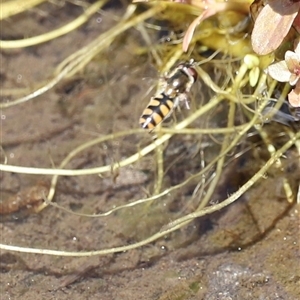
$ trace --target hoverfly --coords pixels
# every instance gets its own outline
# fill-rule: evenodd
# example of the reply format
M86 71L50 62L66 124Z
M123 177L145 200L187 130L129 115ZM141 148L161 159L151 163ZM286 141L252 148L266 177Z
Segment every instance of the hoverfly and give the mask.
M154 97L151 98L149 103L143 112L140 118L139 122L142 128L147 129L151 131L160 123L168 117L169 117L173 110L178 106L180 101L185 101L186 107L189 108L189 105L187 99L187 94L196 80L198 75L194 67L194 61L190 60L189 62L185 62L181 63L168 74L165 75L161 82L161 87Z

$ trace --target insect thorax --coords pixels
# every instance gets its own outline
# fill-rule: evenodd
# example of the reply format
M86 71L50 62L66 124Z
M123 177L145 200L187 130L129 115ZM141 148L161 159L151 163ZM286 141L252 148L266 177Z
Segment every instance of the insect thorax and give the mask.
M178 70L172 77L168 78L167 82L166 83L165 91L164 91L166 95L170 96L172 99L172 95L176 96L176 94L182 93L186 92L187 87L190 83L190 81L187 75L188 74L186 74L180 70Z

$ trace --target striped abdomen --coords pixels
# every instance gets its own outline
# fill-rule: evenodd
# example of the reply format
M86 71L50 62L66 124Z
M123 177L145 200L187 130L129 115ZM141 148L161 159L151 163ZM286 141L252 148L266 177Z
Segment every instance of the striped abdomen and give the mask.
M139 122L142 128L152 130L160 123L166 118L168 117L174 108L174 100L162 93L162 94L157 95L151 99L147 107L144 111L141 117Z

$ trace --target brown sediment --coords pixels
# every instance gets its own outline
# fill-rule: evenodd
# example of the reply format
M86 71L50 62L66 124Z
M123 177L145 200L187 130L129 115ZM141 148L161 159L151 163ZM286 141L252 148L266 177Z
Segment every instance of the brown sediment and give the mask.
M47 196L49 188L47 187L45 182L41 182L37 184L37 185L26 188L22 190L16 194L1 202L0 203L0 214L3 215L10 214L18 211L22 209L31 209L35 206L41 203L46 196Z

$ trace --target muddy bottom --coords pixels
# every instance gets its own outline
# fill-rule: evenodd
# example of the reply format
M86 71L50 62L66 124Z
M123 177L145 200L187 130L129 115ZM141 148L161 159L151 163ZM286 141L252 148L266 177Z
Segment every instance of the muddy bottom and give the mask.
M300 284L299 205L289 203L283 190L284 177L291 182L292 192L296 193L300 172L296 152L292 148L284 165L284 173L275 169L231 206L208 216L194 220L184 227L142 247L116 253L84 257L32 254L0 250L0 286L1 300L16 299L88 299L115 300L154 299L184 299L227 300L231 299L300 300ZM193 182L166 195L157 200L118 210L107 216L94 217L115 207L148 197L157 187L157 151L123 167L92 175L58 177L54 201L59 207L50 205L38 213L33 213L43 202L43 195L49 188L52 176L43 175L27 175L16 172L1 172L0 234L2 244L24 247L82 253L134 244L158 232L169 222L195 210L197 197L193 194L198 182ZM42 168L57 168L69 153L84 143L122 131L137 130L139 117L148 102L158 75L149 56L134 55L135 46L147 46L137 30L131 29L106 51L90 62L84 70L73 77L63 81L47 92L27 102L1 110L1 127L2 161L9 165ZM56 40L37 46L12 51L6 50L1 53L1 88L4 92L2 102L18 99L18 91L28 89L49 79L58 63L115 25L125 8L112 9L109 5L104 11L94 16L79 29ZM111 165L133 155L152 141L152 135L141 131L100 141L78 153L64 168L70 170L79 170ZM180 183L201 168L198 154L204 139L190 135L173 136L164 149L164 175L159 191ZM66 4L62 7L46 3L29 12L30 18L23 15L2 22L3 39L20 39L24 28L34 36L50 30L77 17L83 11L73 4ZM229 164L211 202L216 203L226 198L253 175L255 158L250 153L233 164ZM197 83L193 91L194 95L203 91L203 84ZM190 113L184 110L176 115L179 120ZM16 89L16 95L12 96L5 92ZM205 140L206 144L213 145L211 140ZM206 151L215 151L212 145ZM39 12L47 12L47 18Z

